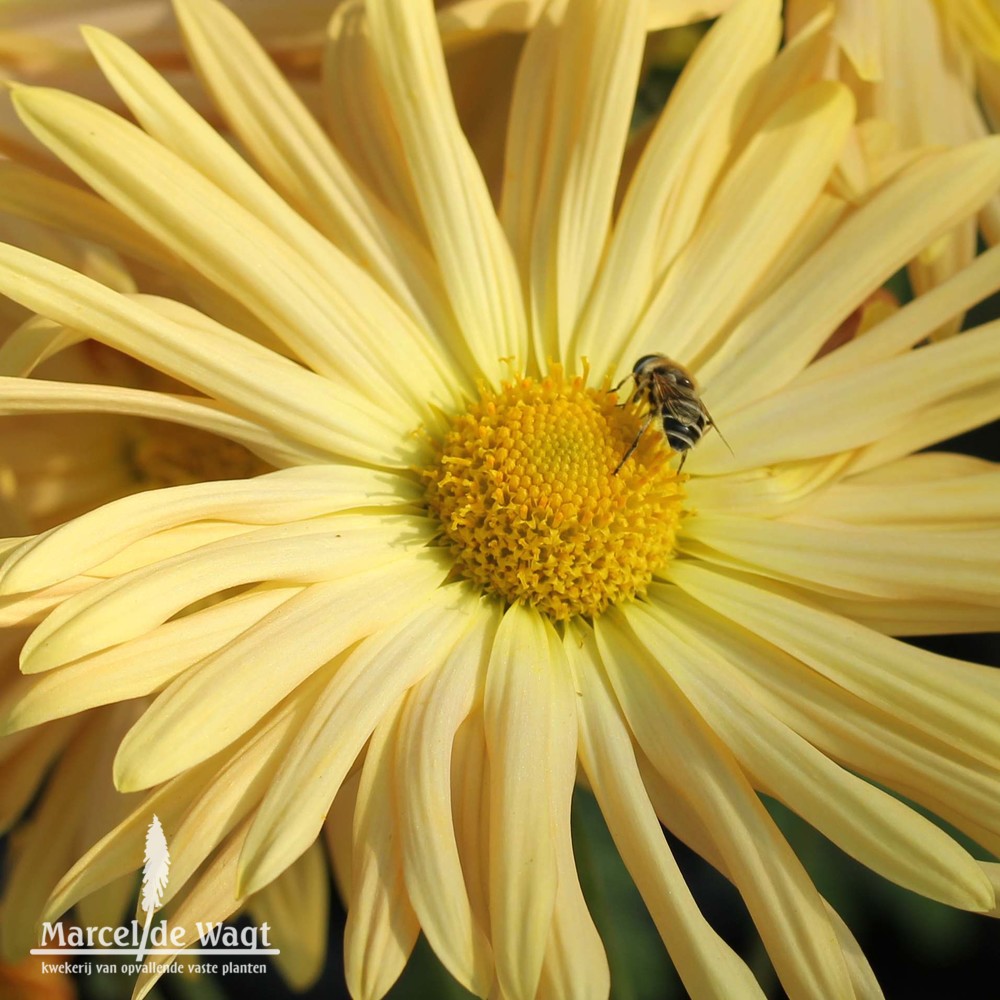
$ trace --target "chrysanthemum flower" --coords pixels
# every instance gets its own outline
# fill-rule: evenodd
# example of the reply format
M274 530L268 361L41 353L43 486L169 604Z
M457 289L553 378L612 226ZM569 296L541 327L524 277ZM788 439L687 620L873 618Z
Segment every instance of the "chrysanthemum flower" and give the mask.
M123 351L191 388L173 393L2 379L2 406L125 412L202 428L242 444L278 470L255 478L173 487L124 498L31 539L6 542L1 583L8 607L42 619L24 645L21 682L2 707L7 730L19 730L104 704L156 696L120 744L113 769L120 790L148 792L134 812L75 865L51 896L48 918L134 867L134 843L155 810L171 842L170 923L225 919L271 886L294 879L303 912L317 906L318 837L324 832L348 906L346 972L354 996L380 997L398 976L421 930L448 969L473 992L514 998L607 996L609 970L576 876L568 808L580 766L690 994L699 998L762 996L748 968L702 917L659 828L664 823L736 883L790 997L877 996L878 987L851 934L809 880L757 795L772 794L861 862L907 888L965 910L993 912L998 871L888 789L935 813L994 853L999 849L1000 677L987 668L919 651L890 636L993 627L998 603L996 471L988 462L917 450L1000 414L996 325L914 351L932 330L998 286L996 251L818 361L831 333L907 260L976 211L1000 184L1000 146L993 140L922 155L851 206L827 192L855 116L845 87L814 80L814 64L796 44L776 55L781 29L778 0L741 0L712 29L681 80L614 209L649 10L644 2L550 4L525 43L512 105L499 209L457 121L431 3L369 0L353 37L377 81L361 97L384 109L373 145L352 172L249 37L217 3L177 0L190 52L258 174L122 42L90 31L91 48L141 128L68 93L22 88L14 96L25 124L127 222L129 238L193 291L190 301L124 294L22 250L0 246L0 290L54 322ZM608 392L640 355L663 351L692 368L731 451L713 430L689 452L683 473L655 425L616 473L646 414Z
M814 0L790 0L786 6L790 36L811 35L818 40L825 32L816 25L827 21L827 74L849 83L859 104L859 118L868 119L866 133L859 144L874 159L898 159L901 151L931 147L960 145L991 133L1000 119L1000 13L988 0L884 0L837 0L833 6ZM918 293L933 287L969 263L976 253L977 220L971 217L946 237L925 248L910 264L910 278ZM1000 243L1000 193L995 192L978 212L978 228L990 244ZM855 171L854 182L864 184L864 178ZM949 326L952 332L958 328L960 316Z

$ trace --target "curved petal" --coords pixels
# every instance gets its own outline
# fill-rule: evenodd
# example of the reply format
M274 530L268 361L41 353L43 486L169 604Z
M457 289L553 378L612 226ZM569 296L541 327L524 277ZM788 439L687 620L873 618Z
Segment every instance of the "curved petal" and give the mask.
M663 258L654 252L668 204L706 130L713 121L727 118L723 110L732 107L755 73L773 56L780 34L780 5L774 0L742 0L711 29L678 81L658 122L630 184L610 240L606 257L569 355L588 356L596 374L601 375L615 362L621 338L633 327L650 293L654 276L653 261ZM608 337L608 330L616 331L616 337Z
M197 879L171 912L170 927L181 941L198 941L200 930L207 925L215 925L226 920L243 906L244 898L237 895L235 875L236 863L250 824L245 820L226 839L199 873ZM176 956L183 953L182 948L176 947L171 954L157 955L158 961L145 963L137 979L131 1000L144 1000Z
M833 484L808 500L798 513L809 518L831 519L850 524L920 527L938 529L990 528L996 524L996 498L1000 489L1000 467L996 463L964 455L942 452L924 452L894 461L866 474L851 476ZM905 505L899 501L905 496Z
M186 307L180 307L187 322L181 322L64 267L0 243L0 291L36 311L130 355L244 412L304 443L378 464L392 465L384 449L372 448L370 442L379 438L388 449L399 446L399 418L389 422L384 403L379 407L270 351Z
M780 800L865 866L912 890L952 906L984 912L993 906L992 891L974 858L949 835L908 806L841 767L791 727L779 720L741 677L738 662L716 656L710 647L693 639L683 620L672 621L661 607L631 605L624 614L637 637L650 650L657 650L656 658L757 785Z
M913 348L950 319L964 312L1000 289L1000 246L989 249L947 281L918 296L867 332L812 362L797 375L790 384L796 387L814 383L821 379L863 369Z
M251 920L259 927L267 926L271 931L273 943L279 952L273 959L283 978L294 991L301 992L316 984L326 964L326 954L329 931L330 887L329 873L321 844L317 841L284 873L250 899L248 907Z
M59 91L20 86L14 99L23 121L95 189L196 270L244 304L309 366L374 401L387 398L418 405L412 387L448 398L418 336L408 325L403 314L363 271L345 260L327 276L311 258L303 255L226 192L143 131L96 104ZM390 377L398 365L406 365L408 380ZM331 266L335 255L332 250L322 257Z
M995 321L957 337L804 386L790 386L764 398L727 417L724 424L731 452L715 435L708 437L693 457L698 472L707 474L765 466L778 462L832 455L886 438L920 418L931 405L956 396L970 398L974 390L995 384L1000 376L1000 321ZM985 412L979 422L990 419Z
M557 888L551 928L539 985L539 997L555 1000L569 996L581 1000L605 1000L610 994L610 969L601 937L588 909L577 872L571 828L572 801L577 772L578 720L575 725L560 727L552 732L558 751L549 755L547 766L553 769L550 805L552 816L552 838L555 849ZM569 708L577 715L582 694L574 683L563 641L559 647L564 653L548 669L565 670Z
M672 628L683 622L683 630L730 663L738 663L743 684L752 687L753 697L777 718L803 736L810 744L851 770L899 792L945 818L958 828L976 837L975 827L1000 830L1000 766L982 763L952 741L947 742L885 708L873 704L815 671L804 684L805 665L798 659L690 597L675 587L655 586L649 593L658 606L669 610Z
M383 718L372 734L361 775L354 816L352 884L344 942L346 978L351 995L359 1000L380 1000L398 978L418 937L420 926L407 896L393 805L393 760L399 704L385 705Z
M301 854L318 834L340 784L380 720L408 688L432 671L440 667L474 613L470 598L460 599L461 590L450 586L434 591L426 580L422 587L409 580L402 586L393 578L394 593L381 598L368 594L365 609L353 615L381 616L380 631L364 630L372 636L345 660L317 700L261 806L241 861L240 881L250 892L268 883ZM409 613L414 604L422 607L414 614Z
M356 507L405 504L419 495L411 481L388 473L357 467L321 465L283 470L246 480L198 483L129 495L34 537L7 555L0 578L8 592L37 590L96 567L129 546L154 533L197 521L212 520L230 521L248 525L275 525L299 521Z
M0 696L0 731L6 734L85 711L95 707L147 695L160 689L193 664L215 652L303 588L270 588L249 593L167 623L138 638L84 657L62 668L16 679Z
M878 634L791 596L785 587L756 577L752 582L731 572L709 569L692 561L675 560L668 573L671 580L698 600L803 661L809 667L891 715L907 721L939 739L955 743L972 756L989 764L1000 762L1000 674L990 668L929 653Z
M684 799L683 789L667 781L664 776L655 770L645 755L637 751L639 765L643 781L660 821L685 843L699 854L731 882L735 881L708 830L688 801ZM855 992L851 995L857 1000L885 1000L873 972L859 945L843 921L823 898L820 899L844 959Z
M337 6L328 25L323 67L325 122L339 153L410 229L426 238L423 221L399 134L393 121L391 108L372 52L369 26L363 0L346 0Z
M527 358L527 333L522 293L509 246L495 214L486 184L457 120L431 4L426 0L403 4L381 0L367 0L373 46L405 151L428 231L456 317L484 374L494 380L505 371L500 358L515 358L515 370L522 368Z
M845 220L816 252L801 265L779 289L738 323L717 355L707 360L700 371L709 407L716 416L728 414L784 385L809 363L838 324L876 288L918 252L960 220L972 214L1000 185L1000 138L994 137L928 156L902 172Z
M689 803L711 832L755 923L789 995L852 997L848 970L821 898L735 761L667 673L654 666L646 649L633 638L620 614L614 609L595 622L598 647L611 683L636 739L657 769L689 789Z
M116 786L123 789L146 788L219 751L246 730L314 671L356 642L389 626L428 594L436 581L428 578L426 566L399 559L392 566L353 575L334 584L315 584L264 618L217 653L177 679L157 699L122 741L115 763ZM289 791L302 795L294 777L281 779L301 754L293 747L262 808L260 823L265 833L274 821L274 800ZM287 836L304 850L308 843L297 840L312 821L312 813L290 830L278 831L279 844L287 850ZM298 856L301 850L259 876L248 892L266 884ZM278 672L273 665L293 645L300 652ZM347 670L331 683L337 690L351 672ZM309 839L314 839L323 821L320 815ZM254 851L263 838L257 833L250 842ZM364 725L365 713L353 720L356 726ZM324 784L308 793L323 796ZM280 827L289 814L279 809ZM360 752L360 744L348 764Z
M633 876L689 995L724 1000L734 997L763 997L763 992L742 960L713 930L699 910L668 846L645 789L636 763L629 731L614 700L590 631L579 627L567 631L564 646L581 694L579 717L581 762L625 864Z
M626 352L639 356L663 348L677 358L695 358L718 339L719 331L732 319L821 193L839 156L856 111L851 93L839 83L820 82L788 99L765 124L721 182L688 246L683 250L652 299L627 342Z
M246 531L153 562L103 582L63 602L28 638L21 655L26 672L48 668L146 632L195 602L233 587L262 581L300 583L338 580L365 566L397 560L408 554L404 539L420 530L418 522L405 516L384 521L380 515L344 515Z
M287 81L232 11L219 2L178 0L175 5L188 50L233 131L260 166L270 184L262 182L234 152L214 148L225 145L214 132L191 120L186 108L171 107L171 118L183 118L204 140L204 150L195 158L195 148L185 130L167 144L262 218L310 261L318 261L327 280L335 283L363 317L376 307L368 322L396 347L411 340L433 365L440 348L429 335L442 314L433 266L425 247L354 176ZM151 82L144 73L135 84L142 101L150 101ZM369 274L388 292L393 302L386 303L370 285ZM406 323L389 306L397 302L418 323ZM313 221L326 238L301 221L300 216ZM361 267L346 267L341 251ZM275 189L299 212L297 216L275 193ZM168 137L152 132L164 142ZM447 371L438 365L440 377Z
M106 246L121 254L168 272L178 269L177 261L163 247L120 211L95 195L31 169L10 159L0 162L0 210L34 221L62 232Z
M335 667L329 665L309 677L278 705L248 734L225 752L214 756L215 769L210 779L189 790L188 801L181 815L167 828L171 854L170 880L164 891L164 904L178 895L189 881L197 876L198 869L235 827L256 810L287 749L311 708L312 702Z
M910 418L855 454L851 467L851 472L860 473L875 469L925 448L988 424L1000 418L1000 380L993 379L981 386L969 388L912 412Z
M329 452L309 448L269 430L261 425L228 412L215 402L201 397L185 397L165 393L111 386L82 384L0 376L0 414L7 416L62 413L111 414L149 418L201 429L242 445L262 459L277 467L305 465L329 460Z
M519 67L509 122L503 216L530 296L536 361L543 369L549 358L563 357L589 292L606 244L619 171L638 80L646 28L646 3L632 0L609 4L591 1L574 4L559 17L551 4L527 45Z
M470 904L477 923L488 933L490 926L489 893L490 838L490 770L484 731L484 722L481 706L482 691L476 692L479 705L456 730L452 760L452 798L455 835Z
M553 797L557 795L556 778L566 773L555 753L563 750L565 726L575 726L573 698L564 657L549 622L534 610L515 605L508 609L497 633L487 675L484 708L486 742L490 763L490 912L497 976L502 993L513 1000L533 1000L538 987L557 895L556 851L553 842ZM552 762L539 769L538 761Z
M470 905L452 819L452 761L455 732L474 707L477 688L482 682L499 619L498 607L484 603L440 669L413 687L405 702L397 736L394 766L400 845L408 894L424 935L444 965L465 988L479 996L488 995L493 978L492 950L482 928L477 924Z
M681 549L711 562L716 561L823 592L831 590L890 599L933 599L985 604L1000 608L1000 582L997 578L997 558L1000 553L1000 530L994 526L984 530L958 530L957 522L945 528L892 528L885 525L845 525L834 522L814 523L808 514L799 521L703 514L686 523Z

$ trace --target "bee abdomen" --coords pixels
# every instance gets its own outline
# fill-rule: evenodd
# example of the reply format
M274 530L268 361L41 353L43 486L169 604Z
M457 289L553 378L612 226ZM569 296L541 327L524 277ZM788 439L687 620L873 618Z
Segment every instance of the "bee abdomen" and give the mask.
M685 423L665 414L662 419L663 432L672 448L678 452L684 452L693 447L702 438L704 431L704 422Z

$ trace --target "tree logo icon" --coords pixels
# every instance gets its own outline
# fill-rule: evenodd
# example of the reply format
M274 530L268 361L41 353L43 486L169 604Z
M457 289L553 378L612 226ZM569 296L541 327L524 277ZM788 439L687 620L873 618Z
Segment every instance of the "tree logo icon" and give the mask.
M159 818L154 814L146 833L141 894L141 908L146 914L142 938L136 960L141 963L147 945L153 913L162 905L162 899L168 880L170 861L170 856L166 839Z

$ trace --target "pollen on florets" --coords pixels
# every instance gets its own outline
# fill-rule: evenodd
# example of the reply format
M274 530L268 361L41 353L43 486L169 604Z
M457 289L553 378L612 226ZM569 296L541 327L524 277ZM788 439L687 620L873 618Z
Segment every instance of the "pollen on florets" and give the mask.
M603 388L587 388L584 377L568 379L558 365L543 379L524 378L504 384L499 391L482 387L480 398L456 417L436 447L435 461L421 471L428 510L441 522L441 539L452 551L455 573L510 603L529 603L555 620L600 615L608 606L642 595L652 578L671 559L682 501L681 481L668 464L671 453L661 434L649 430L616 476L614 470L637 433L641 416L633 407L617 407L617 397Z

